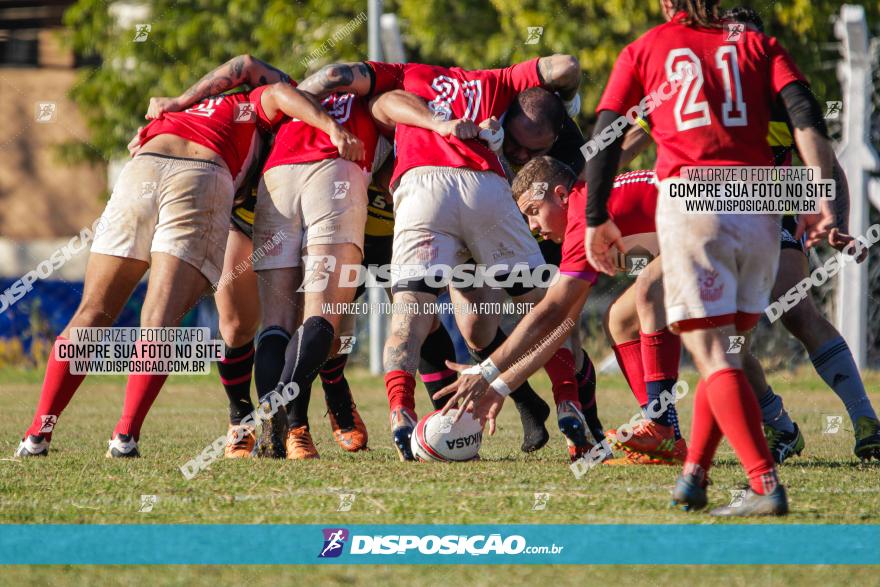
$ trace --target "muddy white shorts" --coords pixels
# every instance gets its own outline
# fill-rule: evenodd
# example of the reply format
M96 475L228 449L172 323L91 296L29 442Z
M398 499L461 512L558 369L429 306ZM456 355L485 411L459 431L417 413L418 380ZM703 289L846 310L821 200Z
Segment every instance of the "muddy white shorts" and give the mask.
M669 196L669 184L674 181L685 181L678 178L669 178L661 182L656 215L656 225L660 246L667 319L670 324L678 323L682 330L708 328L728 324L736 324L738 330L747 330L754 326L767 305L777 271L779 256L780 217L776 215L693 213L684 213L681 201Z
M214 285L221 275L234 193L232 176L224 166L208 161L173 157L151 154L141 154L128 161L123 168L102 216L101 229L96 235L91 248L91 252L150 262L151 253L164 253L177 257L198 269Z

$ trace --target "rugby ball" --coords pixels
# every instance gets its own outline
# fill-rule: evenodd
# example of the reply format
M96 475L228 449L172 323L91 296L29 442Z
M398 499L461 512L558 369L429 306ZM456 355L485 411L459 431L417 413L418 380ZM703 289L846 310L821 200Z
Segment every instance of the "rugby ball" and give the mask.
M425 462L436 461L447 462L454 461L458 462L471 460L477 457L480 449L482 437L482 428L479 423L470 412L466 412L458 422L452 423L458 410L453 408L445 415L440 415L440 409L425 416L419 421L411 438L411 446L414 456L419 460Z

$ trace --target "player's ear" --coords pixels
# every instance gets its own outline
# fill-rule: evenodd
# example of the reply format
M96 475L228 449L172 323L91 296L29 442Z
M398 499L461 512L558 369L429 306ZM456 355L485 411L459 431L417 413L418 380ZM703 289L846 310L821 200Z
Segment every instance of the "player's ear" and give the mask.
M562 184L557 184L554 189L554 193L559 199L563 205L567 205L568 201L569 194L569 190Z

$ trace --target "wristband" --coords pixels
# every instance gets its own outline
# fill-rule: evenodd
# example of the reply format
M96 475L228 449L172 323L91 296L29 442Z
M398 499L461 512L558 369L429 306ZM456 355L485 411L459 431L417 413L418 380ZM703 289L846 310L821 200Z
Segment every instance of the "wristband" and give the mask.
M513 392L505 382L499 377L491 381L490 387L497 393L503 397L509 396Z
M487 382L491 383L500 376L501 372L490 358L486 358L483 362L479 364L481 374Z
M497 152L502 148L504 137L504 132L503 127L496 131L485 128L479 131L479 138L487 142L488 146L493 152Z
M470 366L461 372L464 375L480 375L489 383L491 383L499 377L500 371L488 357L486 360L479 364Z

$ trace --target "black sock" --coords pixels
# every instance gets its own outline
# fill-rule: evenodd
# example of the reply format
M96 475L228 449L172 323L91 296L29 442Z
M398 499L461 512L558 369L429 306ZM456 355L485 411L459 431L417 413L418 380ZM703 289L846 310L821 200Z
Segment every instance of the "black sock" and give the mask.
M295 399L287 405L288 426L292 428L308 425L308 408L310 399L311 385L328 356L334 339L334 328L324 317L312 316L305 321L292 337L286 349L284 366L278 386L279 390L293 381L298 386L299 392Z
M254 382L257 392L257 397L261 400L275 389L280 379L284 361L284 354L290 339L290 334L284 329L279 326L270 326L259 333L256 340Z
M344 370L348 357L347 353L328 360L320 370L320 377L325 396L327 407L342 430L349 430L354 428L353 412L351 408L353 401L349 385L344 374Z
M577 381L579 400L582 407L582 411L589 429L597 442L601 442L604 437L604 430L601 422L599 419L596 398L596 372L592 362L585 350L581 349L583 356L583 366L575 375Z
M229 401L230 424L239 425L241 420L254 410L250 395L250 387L254 362L254 341L252 340L244 345L234 348L226 347L224 358L218 364L219 374Z
M521 449L525 452L531 452L544 446L549 439L549 435L544 424L550 413L550 407L534 390L526 381L510 394L520 415L524 433L524 439ZM486 359L499 347L505 342L506 336L499 327L493 340L486 348L479 350L469 349L471 357L478 362Z
M457 380L457 374L446 366L446 361L456 361L454 344L446 328L441 325L437 330L429 334L421 348L420 357L419 373L435 409L442 409L445 405L450 396L445 397L437 400L433 399L432 395Z

